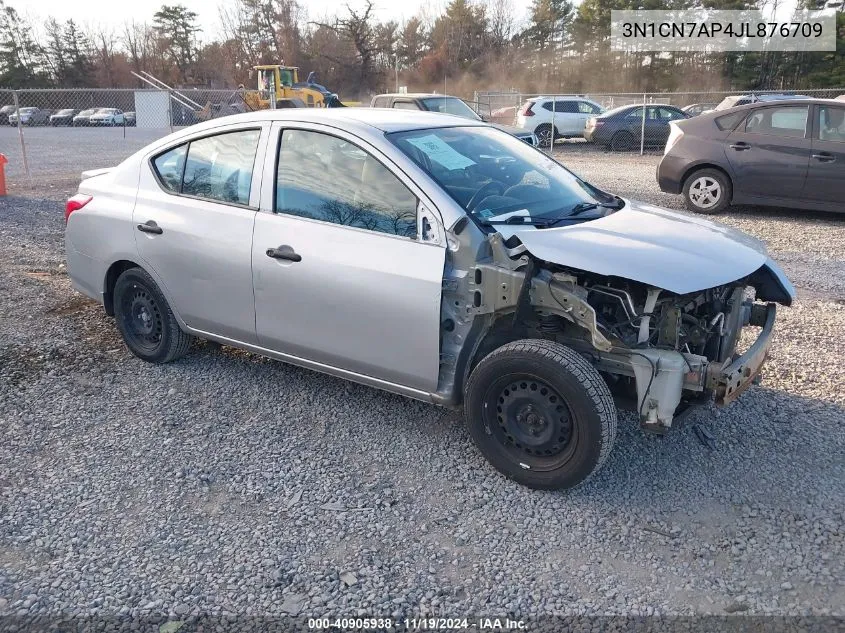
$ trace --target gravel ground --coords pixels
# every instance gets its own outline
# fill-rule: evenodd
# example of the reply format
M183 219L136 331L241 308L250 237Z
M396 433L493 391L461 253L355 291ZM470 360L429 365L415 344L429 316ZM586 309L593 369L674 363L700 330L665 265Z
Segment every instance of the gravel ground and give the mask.
M223 347L201 344L177 364L151 367L129 355L102 309L71 291L63 267L61 202L70 191L59 187L0 199L0 510L0 614L250 614L368 615L725 614L845 614L845 389L845 345L845 216L741 208L721 220L764 239L799 288L798 304L781 312L764 382L726 409L703 409L666 437L645 436L631 417L623 416L615 450L598 476L572 493L531 492L500 477L473 448L458 414ZM653 175L658 158L597 153L568 142L560 152L574 170L616 193L679 209L679 198L658 193ZM696 425L713 435L712 446L700 441Z

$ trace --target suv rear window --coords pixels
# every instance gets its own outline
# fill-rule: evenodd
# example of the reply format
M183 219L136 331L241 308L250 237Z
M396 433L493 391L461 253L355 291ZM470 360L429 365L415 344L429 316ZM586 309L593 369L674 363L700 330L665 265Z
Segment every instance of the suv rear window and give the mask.
M737 112L719 117L715 119L716 126L723 131L729 131L734 129L746 116L747 112Z

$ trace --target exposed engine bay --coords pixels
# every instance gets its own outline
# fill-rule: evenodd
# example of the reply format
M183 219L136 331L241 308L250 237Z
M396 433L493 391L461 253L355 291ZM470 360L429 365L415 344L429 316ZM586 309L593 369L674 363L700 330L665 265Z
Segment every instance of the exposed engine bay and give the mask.
M618 403L637 411L643 428L664 433L680 413L715 396L717 404L728 404L756 378L770 345L775 304L755 300L756 287L766 291L769 278L759 272L712 288L680 294L621 277L600 275L536 259L517 239L505 243L499 233L487 237L490 257L479 260L464 271L453 269L451 278L444 279L444 326L441 365L442 386L470 368L472 361L461 362L461 355L467 356L465 341L475 343L470 357L483 357L490 348L518 338L546 338L575 349L588 359L606 380ZM746 325L764 328L757 342L741 358L736 352L741 331Z

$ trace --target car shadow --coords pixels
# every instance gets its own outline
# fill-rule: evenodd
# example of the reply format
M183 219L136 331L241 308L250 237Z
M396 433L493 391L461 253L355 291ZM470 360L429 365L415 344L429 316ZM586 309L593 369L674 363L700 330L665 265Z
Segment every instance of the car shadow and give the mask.
M845 461L842 456L845 445L845 408L837 404L756 386L728 407L720 408L710 405L693 412L684 422L664 436L646 435L630 414L622 418L615 447L604 469L585 486L571 493L578 497L602 500L612 504L647 502L647 509L672 509L680 497L694 498L703 503L715 497L742 503L754 501L795 507L807 504L814 498L845 499ZM648 488L652 494L632 497L630 491Z

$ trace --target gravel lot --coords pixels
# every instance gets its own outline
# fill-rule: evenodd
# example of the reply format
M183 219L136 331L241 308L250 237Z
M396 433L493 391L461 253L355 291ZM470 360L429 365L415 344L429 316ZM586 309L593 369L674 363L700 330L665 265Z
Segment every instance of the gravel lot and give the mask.
M199 344L185 359L167 366L150 366L129 355L102 309L71 291L63 268L62 201L74 189L61 183L0 200L0 536L0 614L260 614L359 615L724 614L845 614L845 344L845 216L742 208L721 219L763 239L799 288L800 299L792 309L782 309L764 381L726 409L704 409L664 438L644 435L631 417L622 417L616 448L602 472L573 493L542 493L523 488L500 477L472 446L458 414L227 348ZM560 151L571 169L622 195L680 209L680 199L659 193L653 178L658 157L601 154L569 142ZM716 438L710 447L698 439L696 424ZM79 171L65 154L65 172Z

